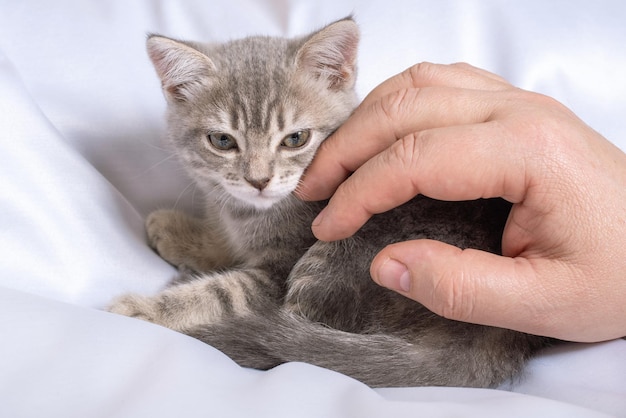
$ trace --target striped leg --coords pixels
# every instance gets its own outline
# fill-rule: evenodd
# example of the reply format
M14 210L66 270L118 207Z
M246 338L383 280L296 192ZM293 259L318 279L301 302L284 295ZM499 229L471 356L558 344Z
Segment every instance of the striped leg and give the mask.
M115 300L108 310L111 312L152 322L178 331L183 332L199 325L218 323L222 317L243 315L260 306L275 306L278 302L280 288L265 271L257 269L242 269L201 275L196 279L170 287L155 296L125 295Z

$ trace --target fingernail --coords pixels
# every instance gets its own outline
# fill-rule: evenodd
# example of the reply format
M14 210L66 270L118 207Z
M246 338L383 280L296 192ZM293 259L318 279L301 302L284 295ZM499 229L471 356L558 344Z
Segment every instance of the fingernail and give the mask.
M381 266L378 271L378 280L381 285L391 290L407 293L410 291L410 273L405 265L393 259L387 259Z

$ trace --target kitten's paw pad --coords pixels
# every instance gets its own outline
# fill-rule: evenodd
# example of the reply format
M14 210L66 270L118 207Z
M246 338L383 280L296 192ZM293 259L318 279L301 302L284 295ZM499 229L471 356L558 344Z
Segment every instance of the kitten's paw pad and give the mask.
M148 298L132 294L130 295L125 295L120 297L113 302L108 309L109 312L118 314L151 322L155 322L155 310L152 303Z

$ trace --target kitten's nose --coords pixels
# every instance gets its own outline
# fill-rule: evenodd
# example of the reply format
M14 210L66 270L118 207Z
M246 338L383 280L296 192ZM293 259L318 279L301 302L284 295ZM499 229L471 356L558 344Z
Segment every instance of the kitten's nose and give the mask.
M267 186L271 179L266 177L267 178L256 179L245 177L245 180L254 187L260 191L261 191Z

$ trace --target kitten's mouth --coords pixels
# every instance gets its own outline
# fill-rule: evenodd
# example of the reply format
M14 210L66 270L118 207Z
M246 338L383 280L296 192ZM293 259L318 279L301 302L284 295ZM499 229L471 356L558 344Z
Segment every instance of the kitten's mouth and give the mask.
M268 209L280 201L284 199L285 195L283 194L272 193L271 191L265 190L260 191L255 189L254 191L247 190L244 192L237 190L231 190L230 194L239 201L247 205L253 206L257 209L265 210Z
M251 203L258 209L268 209L283 199L284 196L278 196L269 194L261 190L256 197L252 199Z

